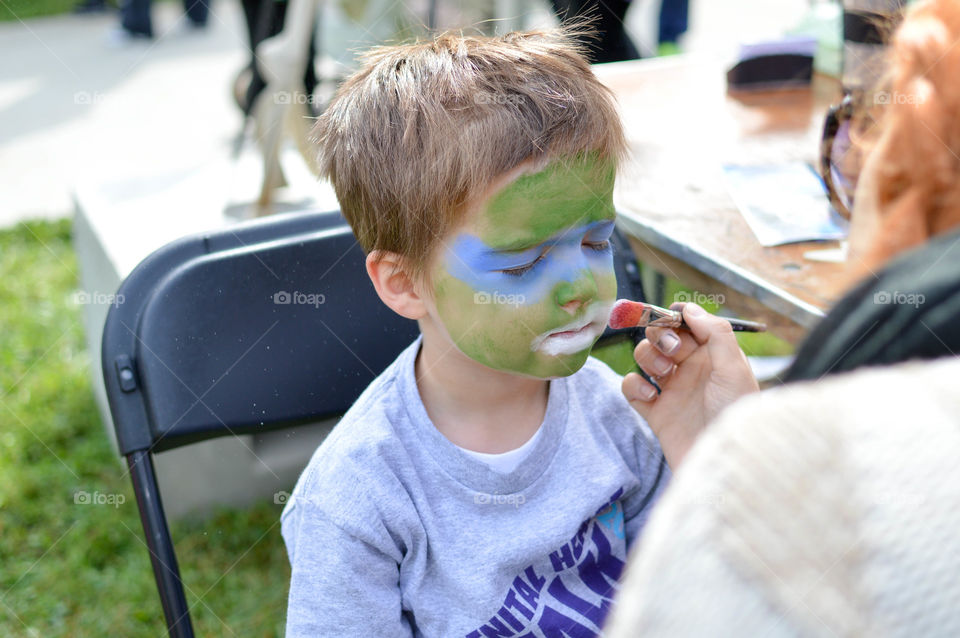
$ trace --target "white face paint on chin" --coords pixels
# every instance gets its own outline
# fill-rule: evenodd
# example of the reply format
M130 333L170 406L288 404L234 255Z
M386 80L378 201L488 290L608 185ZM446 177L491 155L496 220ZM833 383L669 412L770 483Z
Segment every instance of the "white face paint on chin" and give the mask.
M539 335L531 343L531 350L551 356L577 353L591 347L604 330L613 304L608 302L594 302L588 309L585 316L564 326Z

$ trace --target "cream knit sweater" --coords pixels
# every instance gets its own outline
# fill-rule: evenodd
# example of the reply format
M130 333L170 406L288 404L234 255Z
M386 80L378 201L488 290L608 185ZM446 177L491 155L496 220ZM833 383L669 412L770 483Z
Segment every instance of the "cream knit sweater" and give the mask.
M769 390L743 400L724 412L695 445L673 480L630 559L621 591L604 634L612 638L643 636L892 636L903 637L960 636L960 357L904 364Z

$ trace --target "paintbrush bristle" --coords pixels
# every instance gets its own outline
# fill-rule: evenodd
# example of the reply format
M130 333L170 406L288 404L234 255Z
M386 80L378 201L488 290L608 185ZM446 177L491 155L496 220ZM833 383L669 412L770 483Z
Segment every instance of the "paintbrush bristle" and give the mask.
M638 326L641 322L646 308L646 304L625 299L621 299L616 302L612 308L608 323L611 328L615 329L630 328Z

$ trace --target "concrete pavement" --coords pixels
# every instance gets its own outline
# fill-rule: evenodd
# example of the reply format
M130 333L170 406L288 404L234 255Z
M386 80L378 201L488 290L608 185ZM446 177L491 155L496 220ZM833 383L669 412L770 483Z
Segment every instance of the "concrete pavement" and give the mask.
M233 77L246 62L246 37L239 2L220 0L213 4L208 30L190 33L184 26L179 3L153 3L157 39L114 49L107 44L107 33L117 25L116 15L64 16L0 23L0 228L30 217L63 217L72 211L71 193L75 184L141 176L160 182L229 156L230 143L242 120L229 95ZM807 5L806 0L692 0L691 30L686 39L687 50L729 52L737 39L773 35L798 20ZM636 2L628 18L628 27L638 40L650 41L657 2Z
M107 44L107 34L117 26L117 15L63 16L0 24L0 180L0 227L28 217L61 217L72 212L71 191L79 180L111 181L112 176L140 171L150 175L152 166L168 166L180 156L184 167L228 152L229 141L241 124L240 112L231 102L229 89L233 76L245 63L245 32L238 3L215 3L207 31L192 33L183 28L179 4L159 2L154 8L155 27L160 37L151 42L138 42L118 49Z

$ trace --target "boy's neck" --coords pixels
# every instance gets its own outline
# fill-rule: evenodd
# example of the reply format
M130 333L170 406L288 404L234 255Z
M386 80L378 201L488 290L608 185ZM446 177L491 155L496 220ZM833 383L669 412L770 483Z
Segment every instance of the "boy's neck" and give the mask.
M543 379L529 378L489 368L469 358L451 344L443 344L425 331L421 349L414 364L418 389L427 413L434 425L448 440L465 449L488 453L501 453L518 448L532 437L542 423L546 410L549 382Z

